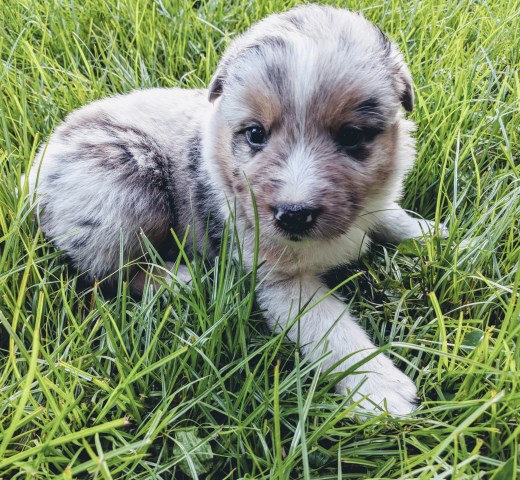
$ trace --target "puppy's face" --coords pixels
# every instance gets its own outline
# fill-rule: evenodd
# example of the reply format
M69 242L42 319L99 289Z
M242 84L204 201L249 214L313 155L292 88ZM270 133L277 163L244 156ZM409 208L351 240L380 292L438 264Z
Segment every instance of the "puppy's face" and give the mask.
M399 114L401 105L410 111L413 103L411 79L399 53L381 32L361 17L346 11L323 7L312 6L295 9L286 14L270 16L234 42L222 61L210 87L210 100L216 102L212 128L214 137L213 154L219 175L230 197L236 198L239 211L252 226L255 220L251 191L256 202L262 237L288 242L333 238L346 234L363 213L382 208L398 196L403 175L413 158L407 127Z

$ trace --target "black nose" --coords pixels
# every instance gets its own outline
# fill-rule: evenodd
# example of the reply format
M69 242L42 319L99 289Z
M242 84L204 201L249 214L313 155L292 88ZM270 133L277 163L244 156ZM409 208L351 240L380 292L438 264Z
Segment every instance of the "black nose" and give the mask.
M316 219L320 213L320 209L316 208L311 208L300 205L280 205L273 208L274 217L278 226L282 229L290 233L299 234L306 232L315 224Z

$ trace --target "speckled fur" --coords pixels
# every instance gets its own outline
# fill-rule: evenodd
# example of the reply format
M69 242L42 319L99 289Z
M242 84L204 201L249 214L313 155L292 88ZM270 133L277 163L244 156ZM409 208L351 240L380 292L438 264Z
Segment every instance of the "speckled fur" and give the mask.
M288 336L299 343L304 354L312 360L328 350L323 369L338 363L337 370L342 372L376 349L339 299L329 295L319 276L332 267L353 261L366 249L372 231L391 241L421 235L430 223L410 218L397 204L403 179L414 160L413 124L403 118L401 108L413 109L412 79L401 55L379 30L359 15L329 7L307 6L269 17L232 42L220 63L208 90L151 89L97 101L70 114L41 149L30 175L31 192L35 192L42 229L89 280L101 279L119 269L121 240L126 261L136 262L142 255L141 236L145 234L166 258L174 258L170 228L181 238L188 232L194 237L186 245L201 249L209 228L209 256L217 254L222 227L232 205L236 207L236 224L243 240L242 248L247 266L252 268L255 219L250 190L257 201L260 232L260 280L256 295L273 330L285 329L301 309L313 304L288 331ZM381 353L361 366L362 373L349 375L337 385L338 392L355 391L354 397L365 409L385 408L394 415L408 414L415 407L416 391L414 384ZM305 204L321 209L313 229L296 239L279 230L273 216L273 206L281 204ZM345 124L361 127L366 134L364 143L353 152L344 152L335 141L336 131ZM267 145L258 151L249 147L243 130L253 123L262 125L268 133ZM142 279L134 283L141 289Z

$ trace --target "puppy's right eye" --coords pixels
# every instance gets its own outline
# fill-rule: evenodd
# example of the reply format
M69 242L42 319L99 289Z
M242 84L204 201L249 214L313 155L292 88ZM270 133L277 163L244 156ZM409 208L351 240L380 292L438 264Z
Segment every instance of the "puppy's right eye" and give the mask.
M267 135L263 127L257 126L252 126L245 129L244 131L246 139L250 146L254 149L259 149L265 146L267 142Z
M348 151L355 150L360 147L364 140L363 132L360 128L348 125L343 125L338 132L335 139L338 144L344 149Z

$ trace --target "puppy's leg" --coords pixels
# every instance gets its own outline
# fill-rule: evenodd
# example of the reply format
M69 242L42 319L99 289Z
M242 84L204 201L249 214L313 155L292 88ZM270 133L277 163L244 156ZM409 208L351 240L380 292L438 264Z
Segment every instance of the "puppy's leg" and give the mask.
M288 325L302 308L305 312L290 328L288 335L291 340L297 342L305 356L311 360L319 358L324 352L331 352L322 363L324 370L339 362L334 371L345 371L361 361L377 349L363 330L349 314L344 303L330 295L326 297L328 290L316 277L304 277L273 281L264 281L259 288L257 294L260 305L267 310L267 315L271 328L280 331ZM391 360L383 354L378 354L359 367L350 375L337 384L338 393L355 392L353 397L364 409L373 410L385 409L390 413L396 415L406 415L414 410L417 394L415 385L407 376L394 366Z
M435 232L435 222L428 220L415 218L409 215L404 209L394 202L387 209L369 214L374 220L375 225L372 230L375 236L385 241L394 243L398 243L405 239L412 238L420 238L426 235L433 235ZM439 235L445 237L449 234L446 228L441 223L439 226Z

